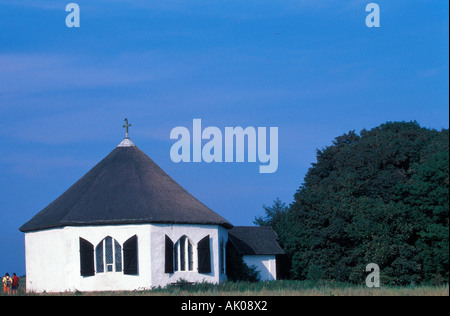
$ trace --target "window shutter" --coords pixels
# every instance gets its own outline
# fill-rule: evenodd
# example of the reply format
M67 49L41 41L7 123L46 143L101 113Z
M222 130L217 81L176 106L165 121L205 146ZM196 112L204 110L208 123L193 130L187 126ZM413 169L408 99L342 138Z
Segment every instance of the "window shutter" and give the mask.
M94 247L91 243L84 239L80 237L79 239L80 245L80 272L81 276L91 276L95 275L94 264Z
M173 251L173 246L174 246L172 241L166 234L165 236L165 273L174 273L173 256L174 252Z
M137 235L134 235L134 236L130 238L126 241L125 242L123 246L123 253L124 267L123 272L124 274L133 275L137 275L138 273L138 264L137 241Z
M198 272L201 273L210 273L211 271L211 261L210 244L210 240L209 235L205 237L198 243L197 251L198 249Z

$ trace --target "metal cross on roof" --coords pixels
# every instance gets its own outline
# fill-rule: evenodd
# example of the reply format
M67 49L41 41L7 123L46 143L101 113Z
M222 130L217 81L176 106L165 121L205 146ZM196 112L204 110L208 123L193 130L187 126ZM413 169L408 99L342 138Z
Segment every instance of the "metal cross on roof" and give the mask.
M125 121L125 125L122 126L126 129L126 138L128 139L129 137L128 132L129 132L128 128L132 125L128 123L128 119L126 118L123 120Z

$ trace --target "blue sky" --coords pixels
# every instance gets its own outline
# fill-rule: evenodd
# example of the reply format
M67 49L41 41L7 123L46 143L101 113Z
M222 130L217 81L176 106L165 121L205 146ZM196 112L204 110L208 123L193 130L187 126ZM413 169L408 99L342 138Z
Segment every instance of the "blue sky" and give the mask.
M370 1L339 1L197 0L121 1L117 0L75 1L81 8L81 28L71 30L65 26L67 0L0 0L0 148L0 273L25 273L23 234L17 228L55 199L118 145L124 136L123 119L127 116L131 123L130 138L171 176L202 202L236 225L251 225L255 216L263 214L262 204L270 205L277 196L289 204L314 158L316 149L329 145L333 138L351 130L369 129L387 121L417 120L422 126L437 129L448 128L449 36L448 1L377 1L381 10L381 28L367 28L365 7ZM193 118L201 118L203 127L216 126L223 131L226 126L279 127L279 167L275 174L259 174L259 163L173 163L170 159L170 131L178 125L191 129Z

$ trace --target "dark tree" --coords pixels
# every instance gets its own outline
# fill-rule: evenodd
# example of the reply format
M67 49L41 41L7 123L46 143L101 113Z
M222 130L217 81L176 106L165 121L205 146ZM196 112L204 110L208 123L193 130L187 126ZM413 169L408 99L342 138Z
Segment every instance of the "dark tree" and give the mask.
M317 160L308 171L302 184L294 196L294 202L287 208L277 200L273 207L266 208L266 217L256 219L256 224L272 226L279 236L283 247L292 263L291 275L298 279L327 279L363 283L366 275L365 266L371 262L380 265L382 284L406 284L426 282L448 282L449 256L449 141L448 130L439 131L422 128L415 122L389 122L370 130L363 130L359 135L353 131L336 138L330 146L317 151Z

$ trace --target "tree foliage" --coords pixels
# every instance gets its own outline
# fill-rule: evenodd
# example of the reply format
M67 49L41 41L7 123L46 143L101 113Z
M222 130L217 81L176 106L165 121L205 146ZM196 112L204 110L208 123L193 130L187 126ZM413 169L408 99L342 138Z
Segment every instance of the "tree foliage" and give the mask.
M282 207L282 201L275 201L273 208L266 208L266 217L256 219L256 224L272 226L279 236L281 244L292 262L291 274L294 279L330 279L340 281L365 282L365 266L371 262L380 265L382 283L396 285L427 282L448 282L449 274L449 137L448 130L437 131L420 127L417 122L389 122L370 130L364 130L358 135L354 130L334 139L332 145L317 151L317 160L308 171L302 184L295 194L293 203L287 208Z

